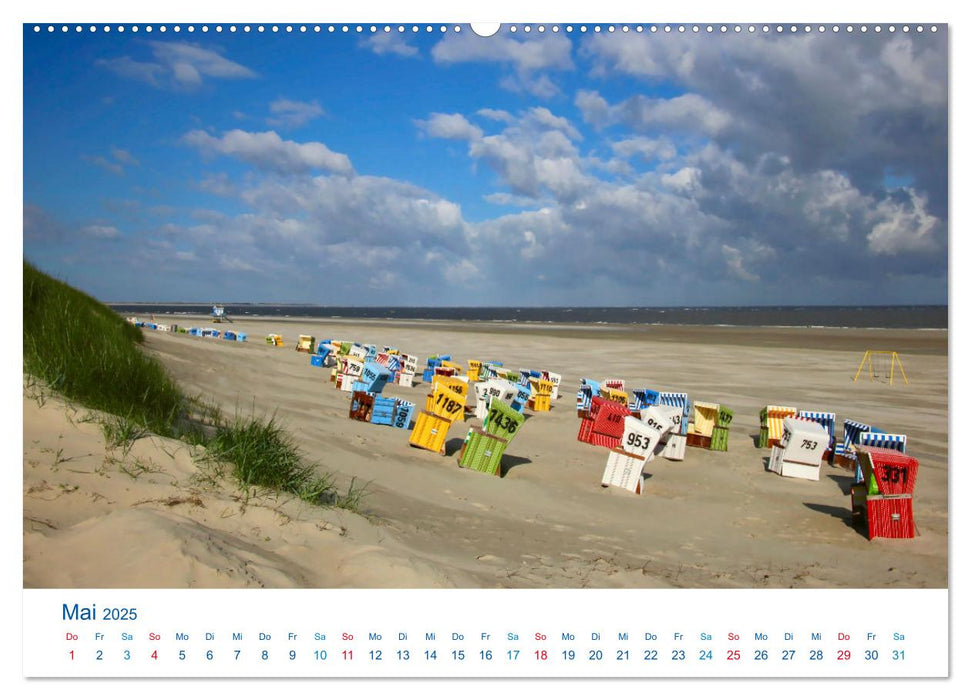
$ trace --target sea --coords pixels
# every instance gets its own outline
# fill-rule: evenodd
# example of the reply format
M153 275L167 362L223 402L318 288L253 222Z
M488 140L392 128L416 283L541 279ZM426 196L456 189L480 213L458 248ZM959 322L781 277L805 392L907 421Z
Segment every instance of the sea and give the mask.
M518 323L575 324L672 325L913 329L948 329L948 305L914 306L722 306L700 307L357 307L239 303L222 305L230 318L266 316L301 318L328 318L402 320L479 321ZM192 303L108 303L109 307L124 315L210 315L213 305Z

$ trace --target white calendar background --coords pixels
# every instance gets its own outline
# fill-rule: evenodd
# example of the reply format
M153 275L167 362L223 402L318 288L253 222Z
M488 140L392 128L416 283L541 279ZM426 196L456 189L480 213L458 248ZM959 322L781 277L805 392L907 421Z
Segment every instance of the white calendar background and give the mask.
M958 695L953 677L966 677L961 617L964 608L959 509L952 509L951 596L947 590L703 591L275 591L21 590L19 565L20 540L18 471L10 465L4 541L8 642L5 646L5 679L15 694L33 697L76 697L79 692L110 696L169 697L176 693L229 692L252 698L280 690L305 693L416 692L438 696L491 697L512 688L525 694L551 691L577 697L601 691L691 696L721 692L784 693L789 697L815 697L828 692L893 692L908 695L926 690L948 697ZM845 3L825 2L803 7L751 2L727 7L708 2L686 18L662 7L649 21L689 21L694 19L871 21L944 20L946 14L934 3L884 5L867 16L853 15ZM951 675L951 684L886 681L834 685L834 681L807 683L685 684L678 680L640 686L625 678L942 678ZM172 2L150 11L101 2L92 16L131 21L199 20L198 3ZM599 3L595 6L536 5L539 16L517 15L517 21L586 21L626 17L626 3ZM53 11L39 11L36 2L7 21L8 54L17 54L21 21L84 19L90 4L48 3ZM138 609L137 621L64 621L63 605ZM956 87L967 45L960 22L953 36L952 123L964 114L964 90ZM391 659L392 671L377 670L367 657L374 648L392 656L402 647L401 631L418 663L408 667ZM380 20L387 17L387 3L368 8L328 9L328 21ZM646 667L644 632L657 633L654 644L663 655L659 672ZM454 679L469 678L567 678L542 686L534 682L463 683ZM495 21L516 12L517 3L493 2L480 19ZM447 680L399 685L345 679L439 677ZM16 191L7 195L8 228L20 225L20 202ZM250 13L247 18L274 19L289 8L279 2ZM452 4L442 2L416 19L446 19ZM107 678L222 678L166 683L100 679ZM781 668L780 653L792 647L801 654L789 669ZM18 138L17 110L8 110L8 138ZM20 70L7 70L7 93L17 93ZM99 647L112 655L100 671L92 657ZM354 651L353 667L341 667L337 658L344 649ZM439 653L434 673L421 655L432 647ZM804 653L821 647L824 657L814 669ZM245 678L296 678L282 684L252 683ZM772 656L759 669L753 652L764 647ZM5 427L3 436L17 446L19 425ZM961 237L951 237L956 262L964 259ZM964 392L961 368L955 365L954 395ZM726 652L737 648L744 656L733 671ZM670 660L671 650L686 650L683 669ZM965 479L954 469L950 489L957 495ZM553 655L545 669L533 653L544 648ZM587 660L595 644L608 655L602 662ZM850 649L851 658L840 668L834 655L841 649ZM329 652L327 661L312 663L313 652L321 647ZM484 648L493 651L494 668L478 658ZM955 354L961 347L960 325L952 327ZM588 678L622 679L605 686L579 680ZM245 665L233 666L236 648L246 653ZM635 652L628 661L615 660L617 649ZM950 425L958 425L963 413L955 403ZM204 654L211 647L220 657L209 666ZM711 663L698 658L699 649L713 650ZM906 659L894 666L893 650L906 651ZM466 661L452 660L451 650L465 650ZM879 660L866 661L866 650L879 649ZM192 654L180 668L178 654L182 648ZM577 651L577 661L564 661L562 651ZM135 654L128 667L122 656L127 647ZM313 640L315 630L327 635L326 643ZM522 659L510 660L505 653L518 649ZM79 654L73 662L67 657L72 643ZM954 297L964 299L963 288L954 284ZM336 679L324 685L299 679ZM300 7L298 2L289 16L303 17ZM273 655L259 666L264 648ZM961 226L955 205L952 227ZM434 648L424 636L436 632ZM43 681L39 678L68 678L74 681ZM516 643L502 636L518 632ZM564 633L575 634L576 641L562 639ZM339 639L346 630L355 640ZM906 640L891 639L898 630ZM291 649L301 656L290 662Z

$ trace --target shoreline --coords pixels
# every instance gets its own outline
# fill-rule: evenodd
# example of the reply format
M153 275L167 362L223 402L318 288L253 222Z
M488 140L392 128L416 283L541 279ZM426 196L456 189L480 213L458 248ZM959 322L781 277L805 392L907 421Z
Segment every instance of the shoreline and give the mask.
M420 319L382 319L335 317L241 316L228 323L213 323L210 316L202 314L154 314L158 319L184 326L180 321L191 320L194 325L231 327L238 324L263 323L292 327L299 326L311 332L316 327L329 325L372 326L396 329L437 329L449 332L534 335L557 338L583 338L607 340L635 340L682 343L687 342L717 342L733 346L752 347L806 348L824 350L859 350L861 359L864 349L895 350L899 353L948 355L949 329L899 329L802 326L742 326L687 324L573 324L507 321L463 321ZM894 347L876 347L860 344L872 342Z

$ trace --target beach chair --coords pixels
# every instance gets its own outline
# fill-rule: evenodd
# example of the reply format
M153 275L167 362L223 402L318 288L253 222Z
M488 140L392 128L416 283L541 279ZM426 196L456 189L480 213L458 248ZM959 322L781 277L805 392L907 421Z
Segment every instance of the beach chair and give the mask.
M865 447L884 448L898 451L902 453L906 453L907 436L902 434L892 434L886 433L880 430L871 428L870 431L860 433L857 437L853 452L857 457L856 462L855 481L858 483L864 480L862 468L858 455L861 447Z
M594 396L594 390L592 386L588 385L581 385L578 390L577 395L577 416L582 419L588 417L593 396Z
M484 421L488 418L488 411L492 400L497 399L510 407L518 392L518 386L505 380L493 379L476 385L475 392L477 400L475 411L475 417Z
M445 418L426 411L420 411L409 439L410 446L437 452L444 455L445 451L445 442L451 421Z
M392 426L393 422L397 401L394 397L389 397L375 396L373 402L373 406L370 419L371 423L375 424Z
M370 422L374 403L374 396L363 391L353 391L349 411L349 419L365 422Z
M300 335L295 349L299 352L313 353L314 349L315 338L311 335Z
M728 438L730 425L733 419L733 411L724 405L719 405L715 425L713 428L709 448L714 451L727 451L728 447Z
M451 390L445 384L440 383L435 386L434 392L428 397L426 404L426 411L433 414L444 418L450 421L454 421L463 417L465 406L465 397Z
M646 389L636 389L629 392L628 407L632 412L642 411L649 407L658 403L659 399L659 392L644 388Z
M618 447L623 436L624 426L624 417L630 415L629 409L624 405L594 396L591 401L591 406L588 418L582 419L577 437L578 441L599 446L611 448Z
M551 403L554 386L552 382L548 380L531 378L530 383L530 397L528 401L528 407L535 412L547 412L551 410Z
M459 466L464 468L497 476L501 476L501 460L508 443L506 439L478 428L472 427L468 434L458 457Z
M508 443L517 435L525 420L525 416L514 409L508 404L497 398L491 398L488 413L483 424L483 430L488 434L502 438Z
M904 454L901 450L884 447L858 445L855 450L863 476L861 482L854 485L851 490L851 507L855 520L865 514L869 539L882 538L913 538L916 533L913 510L913 500L919 464L916 458ZM888 438L903 437L891 434Z
M372 393L380 393L390 379L391 373L385 368L373 361L368 361L363 367L361 373L361 382L368 387L364 390Z
M601 385L600 394L601 397L607 400L627 406L629 399L627 392L621 389L614 387L610 387L605 384Z
M606 466L600 484L605 487L613 486L621 488L636 494L641 494L643 490L644 478L643 474L646 458L637 454L627 452L620 448L613 448L608 455Z
M547 370L543 370L541 378L552 383L553 387L551 394L551 400L554 401L558 399L559 395L559 387L562 380L561 375Z
M821 411L799 410L796 417L816 422L823 426L827 431L830 436L830 441L826 452L823 457L824 461L832 462L833 452L833 448L835 444L835 431L836 417L835 413Z
M862 433L874 431L871 425L848 419L844 419L843 441L839 443L835 443L834 448L833 465L856 471L857 463L854 447L859 441L859 437Z
M659 404L680 408L682 411L682 419L679 430L680 434L687 435L688 419L691 406L687 394L683 392L659 392L658 401Z
M411 428L411 421L415 407L414 403L401 399L397 399L392 420L392 427L406 430Z
M767 405L760 412L760 429L758 446L763 448L777 446L782 437L784 428L784 419L797 415L797 408L793 407L773 405Z
M888 495L913 494L915 487L919 464L917 459L897 449L862 445L857 447L857 456L863 475L861 482L866 488L868 495Z
M620 447L623 451L643 457L650 461L661 442L674 427L674 423L665 412L654 407L648 407L640 419L630 415L624 417L624 427Z
M788 417L783 420L783 434L777 445L773 445L768 470L784 476L818 481L822 457L828 445L829 436L824 427L813 421Z
M616 378L606 378L601 381L601 386L609 388L618 390L622 392L626 392L625 380Z

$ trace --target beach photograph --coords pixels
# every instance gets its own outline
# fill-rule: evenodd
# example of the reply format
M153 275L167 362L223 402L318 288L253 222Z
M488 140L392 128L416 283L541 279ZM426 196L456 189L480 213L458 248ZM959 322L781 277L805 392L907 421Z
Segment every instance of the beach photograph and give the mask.
M947 589L949 581L948 25L819 26L594 24L346 24L215 24L23 26L23 588L28 589L662 589Z

